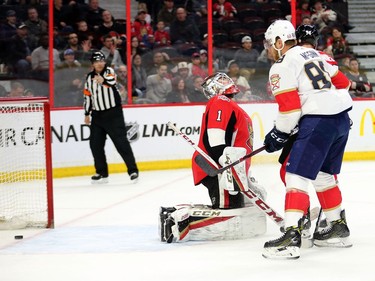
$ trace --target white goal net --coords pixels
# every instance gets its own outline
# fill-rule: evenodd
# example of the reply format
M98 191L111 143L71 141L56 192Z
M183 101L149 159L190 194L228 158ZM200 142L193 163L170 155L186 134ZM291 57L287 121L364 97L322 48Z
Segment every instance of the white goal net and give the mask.
M49 105L47 100L35 99L21 99L23 100L0 99L0 229L17 229L29 227L53 227L53 207L52 188L51 151L49 109Z

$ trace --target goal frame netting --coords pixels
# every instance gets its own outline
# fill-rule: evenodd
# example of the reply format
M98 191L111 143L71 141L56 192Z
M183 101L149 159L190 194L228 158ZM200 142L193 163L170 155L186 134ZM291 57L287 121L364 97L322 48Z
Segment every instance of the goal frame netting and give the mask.
M0 230L5 229L36 228L54 228L53 184L52 161L50 106L48 98L37 98L29 97L25 98L0 98L0 118L0 147L3 155L0 159L4 163L0 163L0 196L15 196L8 201L12 202L7 206L6 198L0 200L5 206L0 206ZM35 116L38 128L43 128L42 133L43 137L34 152L32 151L33 147L22 147L18 149L15 144L10 149L5 143L7 140L4 131L6 127L21 128L32 122L27 117L33 118ZM34 169L33 164L26 166L25 170L20 169L18 163L14 164L15 168L11 167L13 158L27 159L29 152L32 160L36 156L31 153L36 153L38 158ZM28 208L18 207L17 200L21 198L21 194L25 189L25 194L22 194L21 202L23 206L29 202L32 207ZM33 213L34 201L38 201L35 208L35 213L40 213L41 220L33 214L26 214L26 212ZM39 201L41 201L40 211L38 208ZM12 121L7 124L2 123L9 121ZM18 192L18 195L11 194ZM40 156L39 160L39 154L44 154ZM33 194L34 189L36 194Z

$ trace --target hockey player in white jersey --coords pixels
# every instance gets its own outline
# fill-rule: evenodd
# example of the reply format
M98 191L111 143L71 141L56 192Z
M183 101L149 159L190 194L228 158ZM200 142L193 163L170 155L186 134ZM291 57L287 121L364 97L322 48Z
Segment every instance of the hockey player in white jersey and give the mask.
M266 151L270 153L282 149L294 128L298 126L298 135L292 146L286 166L285 233L279 238L265 243L263 256L267 258L298 258L300 254L299 249L301 245L301 232L303 228L304 215L309 205L308 187L311 182L315 189L322 208L330 224L329 228L314 234L314 243L319 246L347 247L352 246L348 239L350 233L346 223L345 215L341 208L342 199L340 190L335 181L334 175L340 172L345 146L349 135L350 123L348 112L352 106L352 101L346 89L337 90L331 79L337 75L337 68L330 64L315 50L297 45L294 26L288 21L284 20L277 20L269 26L265 34L265 44L276 60L270 70L269 77L272 92L278 104L279 108L275 126L265 137Z

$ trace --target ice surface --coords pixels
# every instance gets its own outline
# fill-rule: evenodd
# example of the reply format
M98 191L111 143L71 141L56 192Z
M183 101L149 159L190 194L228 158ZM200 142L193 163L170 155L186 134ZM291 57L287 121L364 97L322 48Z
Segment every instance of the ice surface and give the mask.
M159 242L157 223L159 206L172 206L179 203L210 203L204 187L193 187L191 170L187 169L141 172L138 184L132 184L126 174L110 174L110 183L105 185L91 185L88 177L81 177L58 179L54 181L55 215L55 230L24 230L0 231L0 281L7 281L87 281L114 281L121 280L142 281L190 280L200 281L281 280L375 281L373 256L375 252L375 199L374 176L375 162L367 162L345 162L339 178L344 200L344 204L354 246L347 249L331 249L321 248L301 249L301 258L297 260L265 260L261 255L264 242L276 238L280 235L278 228L272 221L268 220L268 229L265 235L253 239L230 241L208 241L166 244ZM254 165L254 174L260 183L264 185L268 192L267 203L283 214L284 190L278 174L279 166L275 164ZM311 201L313 206L318 206L315 194L312 190ZM14 235L24 235L24 240L15 240Z

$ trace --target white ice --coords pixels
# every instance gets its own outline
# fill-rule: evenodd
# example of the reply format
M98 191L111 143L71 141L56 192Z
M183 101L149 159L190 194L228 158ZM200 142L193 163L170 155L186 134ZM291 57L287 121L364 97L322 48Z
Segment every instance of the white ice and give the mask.
M313 248L301 250L301 257L297 260L266 260L261 255L264 242L281 236L278 227L268 219L268 229L265 235L253 239L230 241L207 241L165 244L159 241L158 232L158 210L160 206L172 206L179 203L209 203L208 196L204 187L194 187L190 169L141 172L139 182L133 185L126 174L110 174L110 183L106 185L91 185L88 177L81 177L58 179L54 180L55 216L55 228L48 230L24 230L0 231L0 281L110 281L125 280L148 281L169 280L182 281L186 280L205 281L275 280L364 281L375 280L374 268L375 240L375 199L374 178L375 162L345 162L339 178L348 222L351 232L352 248L342 249ZM284 189L278 174L279 166L275 164L253 164L255 177L266 187L268 194L267 203L283 214ZM313 192L311 196L312 205L317 205L316 197ZM24 235L24 240L15 240L14 235Z

